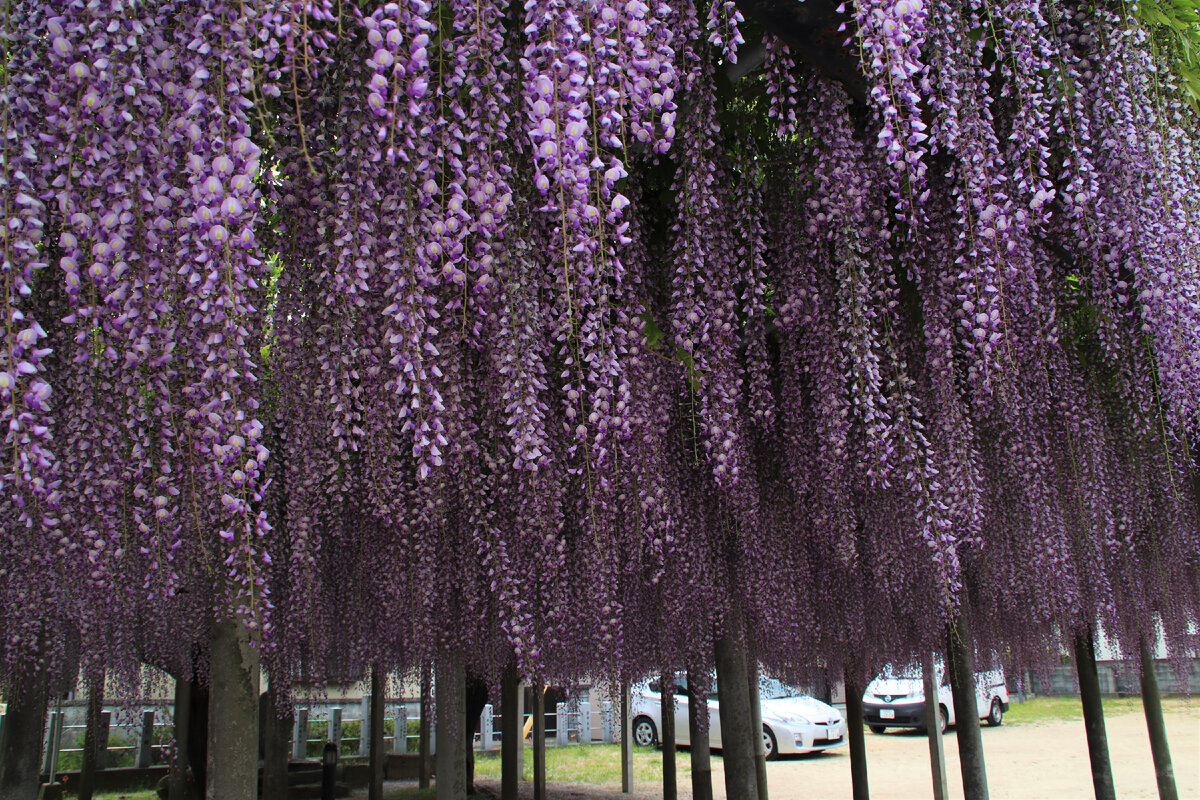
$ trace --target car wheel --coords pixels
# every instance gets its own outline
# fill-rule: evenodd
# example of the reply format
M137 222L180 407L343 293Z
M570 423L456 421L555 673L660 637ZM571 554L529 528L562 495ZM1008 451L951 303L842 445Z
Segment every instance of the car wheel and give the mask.
M651 747L658 744L657 731L653 721L649 717L639 716L633 722L633 740L638 746L645 747Z
M939 730L940 733L944 734L947 728L948 720L948 712L945 706L939 706L938 712Z
M778 752L776 740L772 731L765 725L763 727L763 744L766 760L775 760L778 756Z
M877 725L871 724L867 726L871 732L877 734L883 734L886 730L886 726L882 725Z
M988 725L993 727L1000 726L1003 720L1003 708L998 698L993 698L989 714L987 718Z

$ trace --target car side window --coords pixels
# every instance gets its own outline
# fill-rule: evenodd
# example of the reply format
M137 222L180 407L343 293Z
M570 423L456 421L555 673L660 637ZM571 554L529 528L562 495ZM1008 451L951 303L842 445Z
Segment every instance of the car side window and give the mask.
M649 682L648 687L649 691L655 693L660 693L660 681L656 679Z

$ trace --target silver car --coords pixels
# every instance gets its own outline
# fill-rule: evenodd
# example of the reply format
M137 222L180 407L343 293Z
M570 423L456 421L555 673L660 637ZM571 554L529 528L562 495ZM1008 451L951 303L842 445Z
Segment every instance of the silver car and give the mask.
M760 684L761 709L764 747L768 760L783 754L811 753L842 745L846 740L846 726L841 714L837 709L773 679L764 679ZM658 745L661 728L661 698L659 681L655 679L633 688L633 735L635 743L641 746ZM675 702L675 744L686 746L690 744L688 719L689 705L685 675L676 676ZM720 712L719 694L715 682L707 698L709 717L709 744L712 749L721 749Z

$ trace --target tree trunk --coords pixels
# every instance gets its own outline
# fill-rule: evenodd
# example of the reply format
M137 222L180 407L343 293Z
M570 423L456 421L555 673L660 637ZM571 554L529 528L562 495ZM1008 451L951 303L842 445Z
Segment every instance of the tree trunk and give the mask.
M92 800L96 784L96 773L99 767L100 753L101 723L103 710L105 673L101 671L89 676L87 681L88 699L84 745L79 781L78 796L79 800Z
M935 660L932 653L926 656L923 667L923 677L925 704L925 722L929 748L934 800L948 800L948 782L945 764L944 745L940 722L940 709L939 686Z
M1141 678L1142 699L1151 746L1160 800L1178 800L1178 793L1173 773L1173 767L1167 739L1159 689L1152 655L1145 637L1140 640Z
M49 700L49 689L41 674L32 677L24 676L16 682L12 689L0 734L0 800L32 800L38 796L39 787L41 746L43 741L45 718Z
M748 648L747 653L747 675L748 705L751 715L751 730L759 733L753 738L755 770L758 793L758 800L769 800L768 791L766 765L766 753L761 712L761 700L759 688L759 671L757 665L757 658Z
M709 743L708 724L709 715L706 696L696 691L698 678L697 674L689 670L687 677L689 698L689 712L688 717L693 800L713 800L711 768L711 755Z
M1115 800L1115 793L1095 655L1093 635L1090 626L1086 633L1077 633L1074 640L1074 652L1079 683L1094 791L1096 800Z
M465 770L466 757L464 733L466 726L465 685L466 678L461 659L456 655L447 654L437 663L436 690L436 795L437 800L462 800L466 797Z
M377 665L371 671L371 687L369 745L369 779L368 796L369 800L382 800L386 761L387 757L384 746L385 702L386 677Z
M431 742L431 712L432 682L430 666L427 664L422 667L421 697L419 719L419 741L418 782L419 788L425 789L430 786L431 764L430 746Z
M286 718L279 717L278 698L278 687L271 681L266 692L261 695L261 719L263 745L262 790L260 796L262 800L288 800L288 769L290 758L289 736L293 727L290 713Z
M739 631L731 631L716 641L715 656L718 684L719 713L726 792L728 798L750 799L759 797L754 755L757 740L761 740L761 725L757 731L752 726L752 714L749 707L747 685L747 669L744 649L745 645ZM731 615L731 619L737 614L736 609Z
M949 645L948 649L951 690L955 708L956 730L965 800L988 800L989 795L979 719L976 706L973 645L965 610L960 610L949 630Z
M515 659L505 669L502 680L501 715L502 729L501 756L502 768L501 791L501 800L519 800L519 783L521 779L520 757L523 746L522 728L523 714L520 680Z
M853 800L869 800L869 792L862 705L862 690L858 685L849 668L844 671L847 734L849 749Z
M546 800L545 724L545 687L539 684L533 690L533 704L532 748L533 768L534 800Z
M663 800L677 800L676 744L674 678L673 672L665 670L660 679L661 693L660 714L662 725L661 735L663 775Z
M252 645L248 628L238 618L226 617L213 624L210 668L211 690L209 701L207 796L209 800L258 800L258 762L259 651Z

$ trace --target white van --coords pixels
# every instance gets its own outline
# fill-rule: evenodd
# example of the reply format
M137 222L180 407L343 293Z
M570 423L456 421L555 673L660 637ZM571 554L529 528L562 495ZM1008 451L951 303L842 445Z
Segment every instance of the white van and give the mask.
M918 665L897 670L887 669L869 684L862 699L864 721L873 733L882 733L888 728L926 728L926 709L922 671ZM1009 696L1002 670L976 672L976 710L980 718L993 727L1002 724L1004 713L1009 709ZM939 678L938 701L938 722L940 731L955 723L956 715L950 687L943 666L939 661L937 668Z

